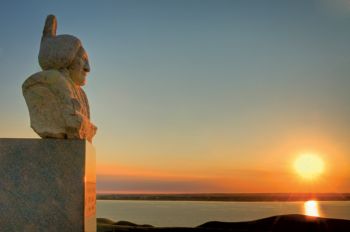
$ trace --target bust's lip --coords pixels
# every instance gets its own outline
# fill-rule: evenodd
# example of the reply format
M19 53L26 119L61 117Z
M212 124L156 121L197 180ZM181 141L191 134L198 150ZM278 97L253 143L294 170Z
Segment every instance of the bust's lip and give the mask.
M87 72L83 71L82 72L82 81L81 86L84 86L86 84L86 80Z

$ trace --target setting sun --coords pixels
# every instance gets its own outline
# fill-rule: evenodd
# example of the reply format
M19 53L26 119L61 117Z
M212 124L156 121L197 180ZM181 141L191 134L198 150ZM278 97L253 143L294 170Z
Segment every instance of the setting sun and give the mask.
M310 180L315 178L324 172L324 163L322 159L318 156L315 154L302 154L296 159L294 163L294 167L296 171L299 175L305 179L309 179Z

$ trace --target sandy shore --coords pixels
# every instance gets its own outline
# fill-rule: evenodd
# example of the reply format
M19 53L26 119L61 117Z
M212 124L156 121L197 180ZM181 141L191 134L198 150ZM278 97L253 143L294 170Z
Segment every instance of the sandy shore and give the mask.
M350 232L350 220L327 218L311 217L309 216L293 214L294 215L282 215L270 217L252 221L240 222L218 222L214 221L205 223L196 227L191 228L183 227L154 227L151 225L139 225L129 222L124 221L116 222L108 219L100 218L97 219L97 232L131 231L145 231L150 232L155 231L184 232L188 231L199 232L215 232L213 231L224 232L228 231L237 232Z

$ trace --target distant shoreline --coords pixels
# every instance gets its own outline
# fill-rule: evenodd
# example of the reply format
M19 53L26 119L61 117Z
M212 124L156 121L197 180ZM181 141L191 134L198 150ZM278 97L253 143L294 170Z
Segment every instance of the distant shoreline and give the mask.
M204 193L200 194L97 194L97 200L133 200L166 201L212 201L235 202L261 202L286 201L284 202L293 201L306 201L311 199L321 201L350 201L350 193L212 193L210 194Z

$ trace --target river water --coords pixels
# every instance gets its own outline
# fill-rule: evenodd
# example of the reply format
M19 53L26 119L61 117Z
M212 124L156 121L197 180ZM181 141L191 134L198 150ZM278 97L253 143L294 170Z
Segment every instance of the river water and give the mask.
M173 227L179 226L188 227L194 227L209 221L240 221L253 220L276 215L285 214L317 214L322 217L341 218L350 220L350 201L330 201L310 202L231 202L195 201L153 201L131 200L97 200L97 217L109 218L115 221L119 221L124 220L139 224L150 224L154 226Z

